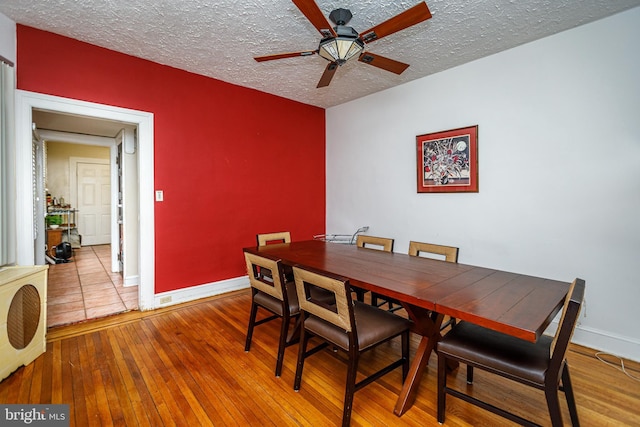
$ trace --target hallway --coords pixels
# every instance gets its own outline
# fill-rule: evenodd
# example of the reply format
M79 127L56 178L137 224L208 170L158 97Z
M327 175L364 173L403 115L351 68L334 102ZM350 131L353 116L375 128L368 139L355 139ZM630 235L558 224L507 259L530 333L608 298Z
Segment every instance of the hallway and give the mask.
M123 287L123 280L120 274L111 272L111 245L98 245L74 249L74 254L69 263L49 265L47 307L47 327L53 327L73 323L138 309L138 285Z

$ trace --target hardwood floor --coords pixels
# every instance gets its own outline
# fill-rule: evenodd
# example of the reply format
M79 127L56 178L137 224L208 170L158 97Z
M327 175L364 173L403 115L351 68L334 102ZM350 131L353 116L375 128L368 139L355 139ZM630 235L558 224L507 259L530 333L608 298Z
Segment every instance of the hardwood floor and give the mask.
M149 312L132 312L80 324L50 329L46 353L27 366L20 368L0 383L0 403L69 403L72 426L122 425L131 426L189 425L325 426L340 425L346 368L342 354L325 350L307 359L300 392L293 391L297 344L286 350L282 378L274 377L275 356L279 331L277 321L256 327L250 353L243 352L250 303L249 290ZM596 359L592 350L573 345L568 357L582 426L640 425L640 383ZM432 356L414 406L399 419L392 411L402 384L399 369L368 386L355 394L352 426L415 426L436 425L436 357ZM491 377L477 370L474 392L545 425L549 424L543 393ZM512 424L492 414L449 396L447 400L446 426L499 426ZM398 350L399 342L392 342L364 355L360 369L369 373ZM464 368L459 368L449 382L466 389ZM640 364L626 362L627 370L640 377ZM563 417L568 424L568 411L562 396ZM411 347L415 350L418 340L414 336Z

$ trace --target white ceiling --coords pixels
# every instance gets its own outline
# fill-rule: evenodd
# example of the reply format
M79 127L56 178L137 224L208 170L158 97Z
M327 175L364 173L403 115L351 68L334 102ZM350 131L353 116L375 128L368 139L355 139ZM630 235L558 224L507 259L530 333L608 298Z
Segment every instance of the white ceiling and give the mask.
M321 35L290 0L1 0L0 12L18 23L59 34L170 66L309 104L327 108L419 78L638 6L639 0L428 0L431 19L367 45L366 50L409 64L409 68L400 76L354 60L339 68L328 88L315 88L328 62L317 55L257 63L252 57L285 52L316 50ZM349 25L361 32L376 25L417 4L419 0L315 0L326 17L335 8L351 9L353 17Z
M34 109L32 112L32 121L40 132L44 130L61 132L82 135L88 135L115 138L120 131L125 128L135 128L134 124L125 123L103 119L96 118ZM46 138L51 141L56 140L63 141L65 138L59 135L55 139Z

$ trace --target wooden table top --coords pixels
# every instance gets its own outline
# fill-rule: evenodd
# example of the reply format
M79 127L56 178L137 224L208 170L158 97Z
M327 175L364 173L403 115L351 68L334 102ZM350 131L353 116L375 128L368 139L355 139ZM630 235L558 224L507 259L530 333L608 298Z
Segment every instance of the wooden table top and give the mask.
M300 265L348 278L352 285L400 300L404 303L468 321L530 341L535 342L560 310L569 287L569 283L492 269L399 254L341 244L312 240L247 248L243 251L275 259L281 259L285 265Z

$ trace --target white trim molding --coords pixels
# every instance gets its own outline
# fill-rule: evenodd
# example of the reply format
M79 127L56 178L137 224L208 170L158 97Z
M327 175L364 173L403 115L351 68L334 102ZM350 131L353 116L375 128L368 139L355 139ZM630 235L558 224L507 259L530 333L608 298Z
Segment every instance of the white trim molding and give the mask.
M618 335L613 335L608 332L593 328L584 326L582 320L584 317L584 309L581 313L572 338L572 343L610 354L630 360L640 362L640 342L629 337ZM560 314L559 313L546 330L545 334L551 335L555 334L558 327Z
M234 278L200 285L161 293L155 295L155 306L158 308L188 302L199 299L222 294L238 290L250 288L248 276L241 276L243 277Z
M609 332L581 325L577 327L573 336L572 341L576 344L591 348L637 362L640 362L640 342L629 337L614 335Z
M32 133L32 113L33 109L118 121L136 126L138 130L139 181L139 218L145 218L139 225L139 304L140 310L150 310L155 308L155 235L154 212L154 118L153 113L99 104L20 90L16 90L16 206L17 262L21 265L33 265L35 261L34 252L34 238L31 155Z

